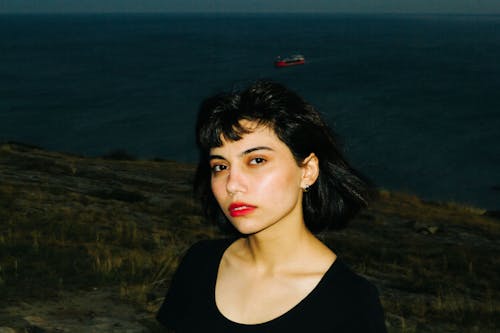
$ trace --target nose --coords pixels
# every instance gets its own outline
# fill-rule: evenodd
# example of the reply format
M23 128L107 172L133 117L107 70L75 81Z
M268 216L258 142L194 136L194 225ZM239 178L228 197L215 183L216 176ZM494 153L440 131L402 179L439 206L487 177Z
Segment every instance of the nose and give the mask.
M245 177L241 171L233 167L230 171L227 177L226 182L226 190L229 195L233 196L237 194L238 193L242 193L246 192L247 188L247 182L245 178Z

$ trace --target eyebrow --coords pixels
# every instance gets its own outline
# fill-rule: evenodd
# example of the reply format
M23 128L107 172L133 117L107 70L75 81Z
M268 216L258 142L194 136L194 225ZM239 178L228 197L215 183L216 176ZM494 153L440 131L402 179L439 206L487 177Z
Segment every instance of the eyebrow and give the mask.
M258 146L246 150L239 154L240 157L243 156L247 155L255 151L264 150L271 151L275 151L271 148L266 146ZM217 159L221 159L225 160L225 158L221 155L210 155L209 158L209 160Z

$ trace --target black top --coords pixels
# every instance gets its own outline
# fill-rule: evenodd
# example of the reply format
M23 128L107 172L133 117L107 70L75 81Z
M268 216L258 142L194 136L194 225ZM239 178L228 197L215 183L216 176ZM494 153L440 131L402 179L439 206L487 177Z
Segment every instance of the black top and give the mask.
M225 239L198 242L189 249L174 276L169 290L157 316L157 320L177 333L192 332L243 333L288 332L329 332L333 333L352 332L377 333L386 332L383 312L376 288L364 278L354 273L338 258L324 275L316 287L301 301L289 311L276 318L264 323L252 325L236 323L223 316L218 310L215 300L215 287L219 264L224 252L234 240Z

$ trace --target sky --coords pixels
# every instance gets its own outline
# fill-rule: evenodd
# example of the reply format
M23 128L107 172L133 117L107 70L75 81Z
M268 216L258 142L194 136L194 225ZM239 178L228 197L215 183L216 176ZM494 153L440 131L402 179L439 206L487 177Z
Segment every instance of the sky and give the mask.
M293 12L334 13L421 13L500 14L500 0L0 0L0 13L99 13L122 12L138 13L151 12L209 12L228 13L232 12L253 13Z

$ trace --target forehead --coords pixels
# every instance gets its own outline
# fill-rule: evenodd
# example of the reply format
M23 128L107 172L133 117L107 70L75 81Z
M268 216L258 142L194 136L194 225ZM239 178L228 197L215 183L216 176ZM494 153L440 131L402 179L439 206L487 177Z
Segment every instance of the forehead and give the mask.
M234 141L226 139L224 136L221 136L222 145L218 147L214 147L209 150L211 154L228 150L242 151L251 148L265 146L274 150L283 149L289 150L287 146L278 138L273 129L267 126L257 124L256 122L244 121L239 122L244 128L248 130L248 133L242 134L241 139Z

